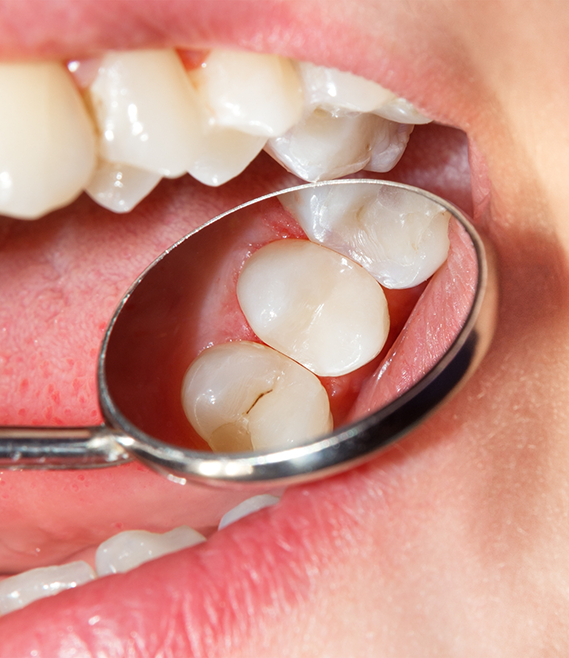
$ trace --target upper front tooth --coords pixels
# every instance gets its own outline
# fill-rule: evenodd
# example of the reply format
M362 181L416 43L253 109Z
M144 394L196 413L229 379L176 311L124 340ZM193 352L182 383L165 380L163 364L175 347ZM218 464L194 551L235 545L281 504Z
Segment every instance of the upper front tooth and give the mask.
M21 608L36 600L57 594L64 590L76 587L92 580L96 577L92 568L85 561L78 561L58 566L54 566L32 569L17 575L7 578L0 582L0 614L4 614Z
M232 51L215 50L210 53L201 67L189 72L190 78L204 103L211 113L215 125L236 129L254 135L270 137L282 134L298 121L302 112L303 102L299 79L290 61L278 56Z
M186 526L181 526L163 534L140 530L134 530L122 532L105 541L98 547L95 558L97 575L102 576L118 573L125 573L147 562L205 541L205 537L193 529Z
M244 341L220 345L204 350L188 369L182 386L182 401L186 416L196 431L216 451L228 452L269 449L295 446L327 433L333 428L327 393L317 377L294 361L268 347Z
M245 500L227 512L221 519L218 526L219 530L239 520L260 510L277 504L280 500L280 498L276 496L268 494L262 494Z
M381 287L362 267L335 252L305 240L285 239L268 244L253 254L245 264L237 283L237 296L245 316L254 331L264 342L297 361L316 374L322 376L339 376L352 371L369 362L381 351L389 332L389 317L387 303Z
M175 177L185 174L193 162L200 135L199 113L195 93L175 52L168 50L140 50L124 52L109 52L102 58L96 78L87 91L100 131L99 146L101 157L110 162L130 165L137 168L155 172L166 177Z
M423 196L399 188L389 187L379 191L372 185L366 194L359 185L338 187L307 189L281 197L282 203L297 220L310 239L349 257L367 269L377 281L388 288L408 288L423 282L435 272L447 258L449 246L448 230L449 214L443 207Z
M96 162L94 130L86 110L68 72L62 64L55 62L0 64L0 213L26 219L36 218L54 209L68 204L78 196L90 178Z

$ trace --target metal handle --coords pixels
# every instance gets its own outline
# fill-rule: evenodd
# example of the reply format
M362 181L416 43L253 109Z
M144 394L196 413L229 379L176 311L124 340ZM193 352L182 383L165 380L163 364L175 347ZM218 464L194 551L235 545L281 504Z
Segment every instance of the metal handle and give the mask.
M127 435L104 426L67 428L57 427L0 427L0 469L13 470L33 469L38 470L58 470L99 468L126 463L132 460L131 456L116 440Z

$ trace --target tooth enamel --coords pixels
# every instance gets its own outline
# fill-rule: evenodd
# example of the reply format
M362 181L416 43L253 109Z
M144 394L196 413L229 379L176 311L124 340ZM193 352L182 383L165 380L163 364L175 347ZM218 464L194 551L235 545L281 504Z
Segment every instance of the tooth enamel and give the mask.
M303 103L299 78L291 62L284 58L274 55L265 55L245 52L214 50L208 56L202 66L188 73L203 103L212 114L215 125L235 129L254 135L271 137L283 134L300 119Z
M413 129L413 125L384 120L381 124L377 124L374 133L374 139L370 154L370 160L365 166L366 170L380 173L387 172L394 168L402 156L406 148L411 133Z
M449 246L448 229L449 213L436 203L424 197L396 188L386 188L380 195L374 188L363 194L360 187L322 188L298 190L294 195L284 195L281 199L282 203L296 219L311 240L345 255L364 266L378 282L388 288L409 288L426 280L440 267L447 258Z
M173 50L139 50L124 52L109 52L102 58L96 78L88 90L88 97L92 106L100 132L99 147L101 157L109 162L129 165L169 177L176 177L185 173L193 163L200 135L198 101L181 62Z
M364 169L373 157L378 164L381 158L382 171L386 171L394 166L403 154L411 127L406 127L402 132L391 126L383 119L371 114L358 114L335 116L321 109L317 109L305 119L296 125L284 135L268 140L265 150L288 170L305 180L314 182L341 177Z
M298 62L296 65L302 81L305 100L306 105L313 108L321 107L336 115L348 112L372 112L396 122L420 124L431 121L415 109L411 103L402 98L398 98L395 94L376 83L350 73L305 62Z
M34 219L54 209L68 204L78 196L91 177L95 164L95 138L92 123L68 72L62 64L54 62L6 64L0 65L0 213L24 219Z
M305 240L285 239L266 245L253 254L245 264L237 283L237 296L243 312L251 327L263 342L295 360L319 376L338 376L353 371L371 360L381 351L389 332L389 317L387 303L382 289L369 273L355 263L335 252Z
M214 451L228 452L270 449L295 446L328 432L333 428L327 393L317 377L287 357L265 346L243 341L220 345L204 350L188 369L182 386L182 403L188 419L199 435L207 441Z
M36 600L54 595L60 592L86 583L96 578L93 569L83 560L62 565L33 569L5 579L0 582L0 614L4 615L15 610L22 608Z
M205 541L205 537L196 531L186 526L181 526L163 534L139 530L121 532L102 543L97 549L95 559L97 576L104 576L116 573L125 573L139 566L144 563Z
M267 507L272 506L279 502L280 498L267 494L263 494L261 495L255 496L244 501L226 513L220 521L218 528L219 530L245 517Z
M139 169L128 165L108 162L101 159L93 176L85 190L88 195L100 205L116 213L127 213L133 208L154 189L161 179L160 174Z

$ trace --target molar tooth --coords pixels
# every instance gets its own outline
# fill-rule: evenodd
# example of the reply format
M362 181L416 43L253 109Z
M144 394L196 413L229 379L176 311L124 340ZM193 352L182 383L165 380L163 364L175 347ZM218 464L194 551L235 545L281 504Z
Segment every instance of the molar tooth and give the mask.
M410 128L399 131L383 119L372 114L354 114L335 116L324 110L318 108L284 135L268 140L265 150L288 170L305 180L313 182L338 178L362 170L373 160L376 168L381 165L383 172L391 169L397 162L405 150Z
M396 188L387 188L380 194L373 188L364 194L358 186L348 186L340 188L328 189L323 187L312 190L299 190L293 195L284 195L280 200L296 219L311 240L345 255L357 262L367 269L374 278L387 288L407 288L415 286L429 278L446 260L449 247L448 229L449 213L438 204L424 197Z
M0 64L0 213L24 219L34 219L54 209L68 204L78 196L91 177L96 162L94 130L83 102L65 67L57 62Z
M97 575L104 576L116 573L124 573L133 569L144 563L205 541L205 537L198 532L186 526L181 526L163 534L140 530L134 530L122 532L108 539L98 547L95 558Z
M315 375L285 356L263 345L243 341L223 344L204 350L188 369L182 386L182 403L189 421L200 436L209 443L213 450L227 452L270 449L296 446L332 430L332 421L327 393Z
M239 520L264 508L275 505L280 501L279 497L268 494L263 494L247 499L230 510L224 515L220 521L218 528L219 530Z
M272 347L300 363L319 376L340 376L361 367L379 354L387 338L389 327L388 307L383 290L365 269L340 254L305 240L285 239L268 244L257 251L246 261L237 283L237 296L245 317L259 338Z
M299 79L291 62L284 58L277 56L234 51L214 50L207 57L201 67L191 70L188 74L203 102L212 115L215 125L236 129L253 135L271 137L283 134L299 120L302 112L303 102Z
M200 136L198 102L181 62L173 50L138 50L121 52L109 52L101 60L96 78L89 88L87 93L100 130L99 147L101 157L110 162L130 165L137 168L154 172L167 177L183 176L192 164Z
M100 159L99 163L91 180L85 189L86 193L98 204L116 213L127 213L133 208L154 189L161 179L160 174L136 168L129 165L108 162Z
M22 608L36 600L54 595L60 592L86 583L97 578L93 570L85 561L76 561L65 565L45 567L29 570L20 574L7 578L0 582L0 614L6 614L12 611Z

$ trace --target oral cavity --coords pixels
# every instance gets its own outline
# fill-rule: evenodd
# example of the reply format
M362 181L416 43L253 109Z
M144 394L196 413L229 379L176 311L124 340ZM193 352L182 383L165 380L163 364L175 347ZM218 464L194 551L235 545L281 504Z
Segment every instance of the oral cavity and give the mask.
M68 64L75 81L62 63L0 64L0 80L3 93L0 110L0 214L31 220L69 203L85 190L97 203L115 212L128 212L154 188L162 177L179 177L187 172L206 185L218 186L240 174L263 148L286 168L309 182L334 178L361 170L386 171L394 166L405 149L413 124L429 121L405 101L375 83L347 73L269 55L214 50L204 56L200 65L187 70L175 50L143 50L107 53L100 60L75 61Z

